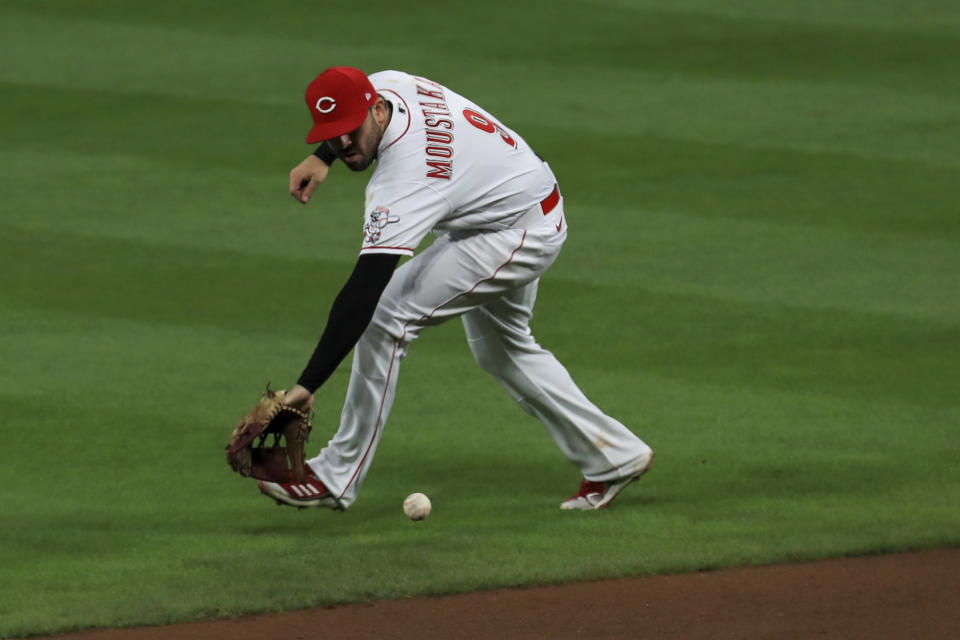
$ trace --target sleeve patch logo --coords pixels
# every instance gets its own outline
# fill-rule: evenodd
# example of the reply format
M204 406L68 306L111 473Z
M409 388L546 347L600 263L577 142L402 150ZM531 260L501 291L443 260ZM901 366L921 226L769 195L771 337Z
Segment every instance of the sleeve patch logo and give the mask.
M400 220L399 216L389 214L389 209L378 205L369 215L369 220L364 227L364 243L377 243L381 238L383 229L389 224L399 222Z

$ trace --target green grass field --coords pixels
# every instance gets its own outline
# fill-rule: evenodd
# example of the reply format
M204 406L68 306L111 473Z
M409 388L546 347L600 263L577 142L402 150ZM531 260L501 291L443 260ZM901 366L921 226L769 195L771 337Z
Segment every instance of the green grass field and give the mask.
M0 638L100 626L151 624L394 597L960 545L960 83L953 68L960 51L960 7L955 2L694 0L487 2L424 8L385 2L346 4L1 0L0 13L0 402L4 451L0 480ZM406 70L434 78L486 106L549 159L564 192L571 234L563 255L542 283L534 330L597 404L629 425L658 452L653 471L602 513L566 513L557 508L580 480L540 427L473 363L457 322L425 332L403 364L397 402L371 475L357 503L346 513L278 509L226 466L222 449L235 420L254 402L265 384L292 385L310 353L359 247L362 194L366 178L338 168L309 207L299 206L286 192L288 170L309 152L303 89L318 71L337 64ZM312 454L333 434L348 377L343 366L318 396ZM432 496L435 514L417 525L403 518L401 500L415 490Z

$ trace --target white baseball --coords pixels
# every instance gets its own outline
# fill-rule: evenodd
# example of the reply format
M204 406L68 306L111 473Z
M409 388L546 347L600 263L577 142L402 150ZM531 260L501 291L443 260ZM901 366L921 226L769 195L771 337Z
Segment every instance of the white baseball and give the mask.
M431 502L427 496L422 493L413 493L406 498L403 503L403 508L404 512L411 520L418 521L426 519L430 515L432 508Z

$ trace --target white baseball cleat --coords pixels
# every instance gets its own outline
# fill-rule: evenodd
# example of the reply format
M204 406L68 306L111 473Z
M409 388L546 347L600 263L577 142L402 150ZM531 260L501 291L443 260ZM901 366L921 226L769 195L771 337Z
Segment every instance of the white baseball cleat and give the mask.
M629 475L613 481L605 482L594 482L583 479L578 491L572 496L561 504L560 508L564 510L597 510L606 508L624 487L641 477L650 468L653 458L653 452L652 451L637 459L637 465L640 471L635 471Z
M302 509L310 507L322 507L343 510L343 508L320 480L307 468L306 479L302 482L298 482L291 477L291 481L286 483L279 483L263 480L257 483L261 493L275 499L278 505L289 505Z

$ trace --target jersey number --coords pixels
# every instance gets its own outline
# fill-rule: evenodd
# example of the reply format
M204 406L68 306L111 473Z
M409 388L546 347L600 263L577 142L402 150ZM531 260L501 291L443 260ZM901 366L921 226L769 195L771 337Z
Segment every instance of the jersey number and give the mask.
M517 148L517 143L504 128L481 114L469 108L463 110L463 116L469 123L478 129L487 133L498 133L504 142L513 148Z

